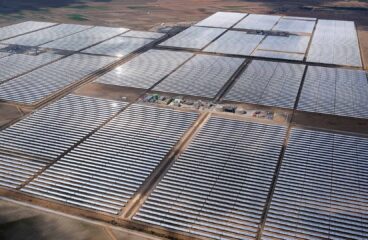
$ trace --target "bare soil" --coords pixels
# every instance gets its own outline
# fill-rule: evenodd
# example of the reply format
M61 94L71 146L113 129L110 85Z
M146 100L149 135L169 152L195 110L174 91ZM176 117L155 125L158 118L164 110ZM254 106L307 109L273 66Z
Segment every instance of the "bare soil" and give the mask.
M315 113L308 113L295 111L293 124L304 127L308 127L324 129L333 129L337 131L341 131L345 132L354 133L357 135L363 134L368 135L368 120L355 118L345 117L330 115Z
M0 129L8 124L15 119L19 118L28 113L29 111L22 109L18 108L14 105L4 104L6 103L0 103Z
M19 239L26 240L31 240L35 239L40 240L47 240L51 239L56 240L70 239L83 240L127 240L151 240L155 239L158 240L162 238L153 237L146 234L128 230L114 228L101 224L95 224L89 221L84 221L67 216L58 214L53 212L47 212L38 208L33 208L5 200L0 199L0 239L10 239L15 240Z
M90 83L82 87L73 92L80 95L81 95L93 97L97 97L114 100L130 102L136 101L145 91L144 89L140 89L123 87L112 85L96 83Z

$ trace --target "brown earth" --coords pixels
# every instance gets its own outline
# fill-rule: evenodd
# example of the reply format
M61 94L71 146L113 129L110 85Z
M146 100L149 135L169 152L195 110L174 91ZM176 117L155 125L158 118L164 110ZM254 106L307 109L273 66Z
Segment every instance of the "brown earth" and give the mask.
M0 103L0 130L3 126L4 127L11 123L13 120L21 117L29 112L28 110L18 108L17 106L4 103Z
M92 221L80 220L82 219L62 214L40 208L31 207L27 204L10 201L0 198L0 239L9 239L16 240L20 239L25 240L31 240L35 239L40 240L47 240L51 239L56 240L70 239L87 240L128 240L158 240L162 238L155 237L139 232L113 227L111 225L103 224Z

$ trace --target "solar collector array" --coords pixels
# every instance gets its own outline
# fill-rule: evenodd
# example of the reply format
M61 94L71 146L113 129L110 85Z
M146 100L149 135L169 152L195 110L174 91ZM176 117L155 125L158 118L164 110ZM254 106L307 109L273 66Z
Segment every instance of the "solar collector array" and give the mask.
M0 52L0 58L1 58L11 55L11 53L5 52Z
M201 21L194 25L197 25L195 26L211 27L226 28L230 28L246 16L248 14L238 13L222 12L218 12Z
M181 112L169 109L140 105L132 105L127 109L73 150L25 187L22 191L45 197L54 199L78 206L114 214L117 214L145 180L196 119L197 113Z
M0 28L0 40L2 40L13 37L30 32L38 30L55 25L57 24L55 23L42 22L30 21L26 21L28 22L24 22L17 24L7 26Z
M156 83L164 78L192 56L192 53L163 50L150 50L136 57L99 78L94 82L108 84L128 87L147 89L151 87Z
M13 188L11 189L20 188L21 184L25 182L32 177L45 166L50 162L46 160L38 158L31 159L18 156L14 156L10 155L0 154L0 187Z
M315 25L315 21L308 20L281 18L278 22L273 29L275 31L280 31L294 33L299 33L312 34Z
M7 45L0 45L0 58L2 58L10 55L12 54L4 50L9 46Z
M151 39L139 38L128 37L124 37L118 36L94 46L83 51L85 53L98 54L111 56L122 57L126 56L131 53L153 42L153 40Z
M312 62L331 64L344 65L349 66L362 67L358 38L354 23L350 21L318 20L307 58L307 61Z
M268 125L225 119L217 117L211 117L185 151L173 165L132 220L140 221L216 239L255 239L263 210L285 133L285 127Z
M244 61L244 59L218 56L197 55L191 59L179 68L173 73L156 86L153 90L181 94L206 97L211 98L215 97L224 84L230 79Z
M202 49L205 47L215 39L226 31L225 29L215 28L198 27L192 26L185 30L170 38L159 45L159 46L172 47L182 48L197 49Z
M301 64L294 64L278 62L272 62L256 60L253 60L247 67L245 71L238 77L234 85L226 95L225 94L224 100L249 103L293 109L303 75L305 66Z
M359 137L300 129L293 129L285 154L267 218L262 239L365 239L368 235L368 214L367 207L368 179L364 171L368 168L368 139Z
M17 102L25 104L33 104L40 101L46 97L78 81L92 73L116 60L116 58L78 54L74 54L26 74L0 85L0 99Z
M307 72L298 105L298 110L312 112L359 118L368 118L368 87L367 76L364 71L338 68L331 68L315 66L309 66Z
M3 43L20 45L31 46L38 46L57 39L88 29L92 27L93 26L87 26L72 24L61 24L37 31L13 38L3 41Z
M242 55L248 56L252 54L252 53L263 39L264 35L253 34L249 34L245 32L233 31L229 31L216 40L203 50L203 51L207 52L211 52L227 54Z
M45 166L54 160L95 129L121 108L124 104L114 101L74 95L68 95L68 96L38 111L0 132L0 150L6 150L9 155L0 153L0 185L14 188L18 186Z
M302 61L307 50L310 39L310 36L289 35L284 36L256 34L251 32L251 30L264 31L270 31L299 32L307 34L312 33L314 27L315 21L298 19L285 19L278 16L254 14L250 14L237 24L234 28L250 30L248 33L243 32L231 31L227 32L204 50L205 51L227 54L234 54L249 55L270 58L277 58L282 59Z
M267 36L263 42L259 45L258 49L273 51L285 52L300 53L305 53L308 47L308 44L310 40L310 36L301 36L292 35L288 36Z
M0 84L5 81L9 79L25 73L32 70L56 60L62 57L62 55L55 54L51 53L42 53L37 55L17 54L13 54L9 56L0 59Z
M117 28L103 27L97 26L75 34L47 43L40 47L74 51L78 51L91 46L128 31L128 29L122 28Z
M275 25L279 20L282 17L278 16L268 15L254 14L250 14L245 18L233 27L236 28L240 29L259 30L270 31Z

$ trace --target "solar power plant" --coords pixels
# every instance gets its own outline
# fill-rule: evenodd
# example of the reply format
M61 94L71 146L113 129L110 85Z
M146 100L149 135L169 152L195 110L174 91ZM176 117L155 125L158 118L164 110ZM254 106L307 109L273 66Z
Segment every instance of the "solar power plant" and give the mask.
M239 76L234 85L226 95L225 94L224 100L249 103L293 109L305 68L305 65L299 64L292 64L288 63L253 60L242 74Z
M331 68L315 66L309 66L307 72L298 105L298 110L312 112L360 118L368 118L368 87L367 76L365 72L361 70L354 70L338 68Z
M83 51L85 53L97 54L104 55L120 57L124 57L154 41L153 39L140 38L126 37L122 37L118 36L94 46Z
M267 36L262 42L259 46L258 49L273 51L285 52L300 53L305 53L308 47L309 42L311 37L307 36L301 36L291 35L289 36Z
M150 50L135 58L111 71L96 80L95 82L107 84L138 88L147 89L151 88L156 83L168 75L192 56L192 53L174 51L164 50Z
M368 200L367 175L365 171L368 167L368 139L366 138L300 129L293 129L291 135L282 164L275 191L273 195L270 209L267 217L262 239L367 239L368 233L368 217L367 204Z
M332 64L351 66L362 67L359 45L357 34L355 27L354 22L348 21L322 20L318 20L307 58L307 61L312 62Z
M244 59L218 56L202 55L197 55L183 65L166 79L165 79L152 90L167 92L212 98L216 96L216 95L222 87L232 76L244 61Z
M76 144L119 110L123 104L119 102L95 98L72 95L68 96L36 112L4 130L0 132L0 151L8 150L8 155L0 152L0 186L15 188L31 177L40 170ZM17 155L12 155L13 151Z
M77 51L84 49L91 46L128 31L128 29L124 28L98 27L94 27L86 30L54 41L46 44L42 45L42 47L47 48L51 48L64 50Z
M201 21L194 25L197 25L195 26L211 27L226 28L230 28L233 26L246 16L248 15L246 14L240 13L222 12L218 12Z
M55 54L45 52L47 53L42 53L37 55L15 54L6 57L0 58L0 84L5 81L9 79L25 73L43 65L49 63L58 59L62 57L62 55Z
M70 152L30 183L22 189L22 191L49 198L55 199L67 203L108 213L117 214L134 193L191 125L197 117L197 113L183 112L173 110L140 105L132 105L126 110Z
M303 54L296 53L282 52L273 51L263 50L257 49L259 50L254 51L252 55L253 56L255 56L269 58L281 59L292 60L302 61L303 60L305 55Z
M286 130L283 126L269 125L225 119L218 117L212 117L200 131L184 153L175 162L145 202L143 206L132 219L168 228L216 239L255 239L271 183L283 142Z
M116 60L115 58L79 54L75 54L21 76L6 82L0 85L0 99L17 102L25 104L33 104L41 100L51 94L64 88L69 85L78 81L92 73Z
M254 50L264 38L264 35L250 34L245 32L233 31L229 31L227 32L204 49L204 51L209 52L221 53L225 54L244 55L251 55Z
M61 24L55 26L30 33L13 38L3 41L3 43L20 45L31 46L38 46L66 36L71 35L75 33L80 32L87 29L93 27L91 26L86 26L71 24Z
M0 109L4 113L0 118L0 195L71 214L82 215L136 229L162 237L184 239L271 239L275 240L308 239L368 239L368 140L364 123L368 118L368 73L363 68L355 22L300 17L224 12L218 12L167 39L170 34L116 28L30 21L0 28ZM123 99L128 98L128 102L76 95L69 92Z
M202 49L227 30L218 28L194 27L190 27L167 40L160 44L160 46L195 49Z
M144 38L153 39L158 39L163 37L166 35L163 33L154 32L142 31L137 31L131 30L121 35L121 36L126 37Z
M268 15L254 14L250 14L245 18L237 24L236 24L234 28L242 29L261 30L270 31L275 25L279 20L281 18L280 16Z
M273 29L275 31L280 31L294 33L303 33L312 34L315 25L315 21L306 20L281 18L278 22Z
M26 21L28 22L24 22L17 24L7 26L0 28L0 40L2 40L17 36L23 34L38 30L55 25L56 25L56 23L42 22L30 21Z

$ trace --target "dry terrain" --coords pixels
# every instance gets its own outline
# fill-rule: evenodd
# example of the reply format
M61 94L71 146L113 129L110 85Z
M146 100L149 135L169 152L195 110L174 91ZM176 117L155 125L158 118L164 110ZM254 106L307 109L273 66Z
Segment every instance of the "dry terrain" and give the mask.
M41 209L31 208L29 206L20 204L6 200L0 198L0 239L7 239L16 240L20 239L25 240L46 240L50 239L57 240L69 239L84 240L128 240L152 240L154 239L159 240L159 238L154 238L145 234L113 227L103 224L98 224L95 222L81 220L70 216L57 214L52 212Z

